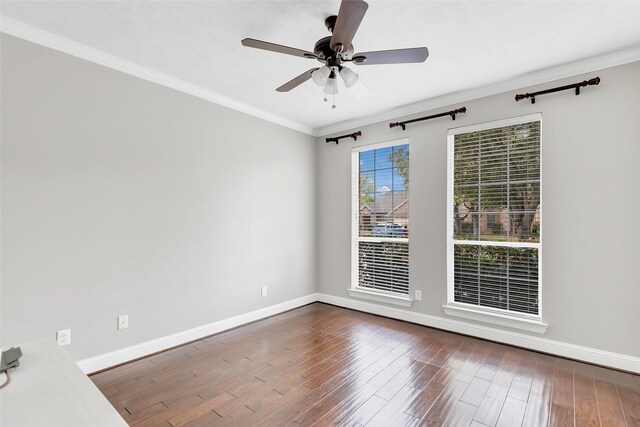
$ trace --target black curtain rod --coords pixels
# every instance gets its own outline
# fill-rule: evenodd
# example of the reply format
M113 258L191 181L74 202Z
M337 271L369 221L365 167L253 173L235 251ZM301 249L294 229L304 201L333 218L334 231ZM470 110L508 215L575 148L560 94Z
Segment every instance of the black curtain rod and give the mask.
M455 119L456 114L466 113L466 107L461 107L461 108L442 113L437 114L423 117L410 120L402 122L398 122L390 123L388 127L392 128L400 126L404 130L406 130L406 124L432 119L445 116L451 116L452 120L456 120Z
M327 138L326 139L326 143L332 142L336 142L337 145L339 141L339 140L344 138L348 138L349 137L354 139L354 141L358 139L356 138L362 135L361 131L358 131L351 134L347 134L335 137Z
M536 96L571 89L575 89L575 95L580 95L580 87L585 87L591 85L597 85L601 82L599 77L595 77L595 78L572 84L549 89L531 93L517 94L515 97L516 102L527 98L531 98L531 103L534 104Z

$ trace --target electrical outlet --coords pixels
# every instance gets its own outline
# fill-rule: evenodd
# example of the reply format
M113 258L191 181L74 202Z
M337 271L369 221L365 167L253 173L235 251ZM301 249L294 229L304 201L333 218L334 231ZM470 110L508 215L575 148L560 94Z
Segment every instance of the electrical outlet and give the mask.
M261 289L261 295L262 297L266 297L267 295L267 287L265 286L264 285Z
M420 290L415 290L415 295L414 299L418 301L421 301L422 299L422 291Z
M66 330L61 330L57 331L56 336L57 341L59 345L63 346L66 345L70 345L71 337L71 330L69 329L64 329Z
M128 327L128 315L122 315L118 316L118 323L117 328L118 330L127 329Z

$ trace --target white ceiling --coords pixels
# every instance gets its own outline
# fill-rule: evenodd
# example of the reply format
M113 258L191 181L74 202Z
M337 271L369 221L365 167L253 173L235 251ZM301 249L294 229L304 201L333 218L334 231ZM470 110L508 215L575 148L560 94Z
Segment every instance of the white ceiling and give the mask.
M534 72L597 56L640 46L640 1L512 1L391 1L369 0L369 9L353 42L356 52L422 46L429 47L430 57L423 64L352 66L372 92L359 100L344 90L336 97L337 109L322 101L322 91L310 81L288 93L276 93L275 88L308 69L319 65L317 61L242 47L239 40L249 37L312 51L316 40L329 35L324 25L325 16L338 13L340 1L299 1L4 1L0 2L2 15L193 84L237 101L316 130L343 121L376 115L409 104L456 92L480 88L516 79Z

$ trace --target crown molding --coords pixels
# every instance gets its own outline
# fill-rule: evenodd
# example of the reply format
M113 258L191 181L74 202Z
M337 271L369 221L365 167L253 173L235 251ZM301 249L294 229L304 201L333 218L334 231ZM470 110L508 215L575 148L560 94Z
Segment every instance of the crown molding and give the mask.
M448 94L392 109L375 115L350 120L314 129L314 136L323 137L333 134L389 120L395 120L414 114L423 113L427 111L502 93L532 86L620 65L640 61L640 46L629 49L618 51L541 70L504 82L479 88Z
M0 32L80 58L175 90L212 102L309 135L316 136L312 127L288 119L238 101L202 87L137 64L119 57L54 34L6 16L0 14Z
M392 109L370 116L348 120L322 127L314 128L235 100L202 87L168 75L46 31L6 16L0 15L0 32L16 37L141 78L253 116L315 137L322 137L336 133L388 120L392 120L455 104L502 93L573 76L633 62L640 61L640 46L541 70L504 82L479 88L448 94Z

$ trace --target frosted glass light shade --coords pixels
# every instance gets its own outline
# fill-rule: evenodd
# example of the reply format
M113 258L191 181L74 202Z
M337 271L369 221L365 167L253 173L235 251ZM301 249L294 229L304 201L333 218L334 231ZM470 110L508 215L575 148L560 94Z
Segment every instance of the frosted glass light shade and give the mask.
M337 94L338 92L338 84L337 79L338 78L335 77L327 79L327 80L325 88L325 93L328 94Z
M345 83L345 87L349 88L351 87L358 81L359 75L355 72L350 69L343 67L341 71L340 70L340 75Z
M326 83L331 71L329 67L325 65L312 73L311 76L314 83L321 87L325 86Z

